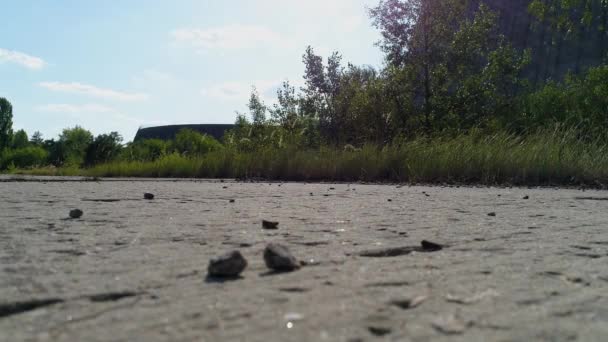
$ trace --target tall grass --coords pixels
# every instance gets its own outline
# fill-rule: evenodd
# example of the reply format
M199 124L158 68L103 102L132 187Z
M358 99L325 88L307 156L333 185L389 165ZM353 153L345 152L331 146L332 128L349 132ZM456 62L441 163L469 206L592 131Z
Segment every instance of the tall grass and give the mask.
M278 180L309 181L374 181L428 183L466 183L532 185L564 185L585 184L602 187L608 184L608 146L606 142L581 140L576 131L555 130L522 136L500 133L491 136L470 134L453 137L422 138L382 147L369 144L356 151L347 151L335 148L324 148L314 151L291 148L276 149L272 148L259 149L253 152L238 152L228 148L193 158L172 154L151 162L114 162L80 170L68 169L41 169L29 171L30 174L49 174L78 175L94 177L179 177L224 178L258 178Z

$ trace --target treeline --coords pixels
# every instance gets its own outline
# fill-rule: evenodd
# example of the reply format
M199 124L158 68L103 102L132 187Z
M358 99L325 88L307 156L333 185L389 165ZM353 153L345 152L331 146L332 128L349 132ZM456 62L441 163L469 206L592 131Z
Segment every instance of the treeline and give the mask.
M498 25L500 15L479 1L445 0L383 0L369 11L373 25L380 30L383 39L377 44L385 53L385 66L379 70L366 66L345 65L337 51L325 59L309 47L303 56L305 85L298 91L286 81L278 92L276 104L266 107L254 89L249 104L249 115L241 114L237 122L240 128L233 135L245 144L262 145L272 143L279 146L286 141L295 141L303 147L362 145L369 143L385 145L397 140L460 134L475 130L493 134L500 131L522 134L555 127L576 128L582 135L592 138L605 135L608 127L608 65L599 63L577 74L571 73L562 78L552 74L538 83L525 76L533 54L531 50L518 50L503 34ZM597 23L594 15L605 15L606 5L601 13L593 13L588 1L551 2L547 1L529 1L529 15L541 24L559 28L565 33L563 39L577 39L576 29ZM547 37L547 44L559 44L553 37ZM606 27L594 28L606 35Z
M34 132L30 138L24 130L12 131L12 121L6 119L12 117L10 104L6 99L0 98L0 109L2 113L0 123L8 123L0 133L0 170L27 169L44 167L49 166L57 168L89 168L96 165L113 162L144 162L153 161L165 156L174 154L184 157L195 157L224 148L219 142L211 137L191 130L183 130L178 133L174 140L168 141L153 139L122 144L122 137L116 132L94 136L91 132L79 126L64 129L57 139L44 140L40 132Z

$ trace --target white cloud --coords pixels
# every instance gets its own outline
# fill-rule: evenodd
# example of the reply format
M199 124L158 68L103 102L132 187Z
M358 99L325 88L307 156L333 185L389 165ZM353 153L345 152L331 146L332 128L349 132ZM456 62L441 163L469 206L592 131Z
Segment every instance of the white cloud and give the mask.
M47 104L36 107L36 111L52 113L75 114L105 114L111 113L114 114L119 112L116 109L102 105L98 104L85 104L81 105L63 104Z
M0 48L0 63L4 62L15 63L20 65L29 69L36 70L42 69L47 63L43 59L20 52L8 50Z
M290 23L290 25L299 25L303 35L307 35L311 31L321 31L326 34L347 33L351 33L362 26L367 25L366 20L367 15L366 11L366 7L372 7L377 5L378 0L308 0L304 1L300 0L258 0L257 6L261 12L271 12L281 13L285 12L294 13L298 13L300 20ZM315 25L310 25L310 18L314 18Z
M34 107L38 112L62 114L78 119L83 119L87 115L91 115L89 119L97 119L101 117L96 114L103 114L108 115L113 118L112 122L119 121L128 122L134 124L141 124L142 120L123 114L115 108L99 104L91 103L89 104L47 104Z
M95 86L74 82L70 83L54 82L42 82L38 84L44 88L54 91L84 95L111 100L124 101L141 101L149 99L149 95L144 93L132 93L124 92L108 89L99 88Z
M258 48L261 46L271 46L276 48L288 45L290 43L279 34L264 26L252 25L230 25L221 27L203 29L197 28L182 28L171 31L171 36L175 42L185 44L197 49L200 51L221 49L222 50L228 50Z
M233 81L216 84L202 89L201 94L206 97L226 101L239 101L245 104L249 99L253 87L255 87L260 95L261 99L268 104L273 101L276 96L276 91L281 85L283 81L281 80L260 80L255 82L239 81Z

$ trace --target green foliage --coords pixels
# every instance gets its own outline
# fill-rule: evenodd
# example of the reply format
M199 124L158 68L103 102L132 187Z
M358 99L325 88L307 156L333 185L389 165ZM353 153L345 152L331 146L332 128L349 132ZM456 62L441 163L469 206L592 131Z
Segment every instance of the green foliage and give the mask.
M520 73L528 61L527 56L514 50L497 31L497 15L481 4L471 20L467 17L465 2L455 0L433 1L411 0L384 0L370 11L375 26L381 30L383 40L380 45L386 51L389 64L387 76L396 79L385 82L390 85L388 94L399 97L395 101L401 108L394 122L408 127L397 127L401 133L418 132L422 128L428 133L445 129L468 129L481 125L487 125L514 107L515 93L521 86Z
M594 17L600 17L593 11L608 11L608 1L604 0L532 0L528 6L529 12L538 19L543 22L547 22L551 27L555 28L567 38L576 37L584 27L590 27L594 22ZM599 23L599 29L603 31L607 28L600 26L606 23Z
M88 146L93 142L93 136L91 132L79 126L75 126L77 127L64 129L59 137L56 148L57 153L57 157L59 164L64 164L70 166L79 166L83 164Z
M570 129L546 129L524 136L504 133L490 134L479 131L452 136L422 137L412 140L396 141L386 146L367 144L360 149L352 148L323 148L317 151L304 150L292 147L281 148L265 147L249 152L240 152L230 149L215 151L192 158L176 154L168 154L155 161L145 162L116 161L80 171L76 174L85 176L110 177L219 177L246 178L250 177L280 180L315 181L379 181L423 183L467 183L529 185L567 185L584 184L608 187L608 144L601 140L588 141L580 138L577 130ZM74 174L72 169L46 169L47 174ZM35 170L39 174L44 170Z
M36 130L30 139L30 144L34 145L35 146L42 146L44 142L42 135L42 133Z
M29 146L29 139L26 132L23 130L18 130L20 131L15 132L13 136L12 146L10 146L14 149L19 149L24 148Z
M103 134L99 135L87 146L85 156L84 162L86 166L90 166L111 161L118 157L122 149L122 137L116 132L112 132L109 134Z
M203 155L212 151L219 150L223 147L219 142L212 137L207 135L203 135L191 129L182 129L176 136L173 145L174 150L179 153L186 156L192 156Z
M148 139L130 143L124 148L119 159L129 161L147 162L156 160L167 154L170 147L170 142L158 139Z
M562 83L549 82L539 90L528 95L525 101L522 115L520 121L516 123L518 129L551 125L557 123L572 127L576 127L588 137L607 137L608 127L608 65L603 65L589 70L585 75L577 76L571 75Z
M13 135L12 126L12 117L13 119L12 110L12 106L10 102L6 99L0 97L0 152L5 149L9 147L12 140L12 133Z
M31 146L32 147L27 147L9 150L5 150L0 157L0 170L12 168L18 168L23 169L44 166L46 164L49 153L44 148Z

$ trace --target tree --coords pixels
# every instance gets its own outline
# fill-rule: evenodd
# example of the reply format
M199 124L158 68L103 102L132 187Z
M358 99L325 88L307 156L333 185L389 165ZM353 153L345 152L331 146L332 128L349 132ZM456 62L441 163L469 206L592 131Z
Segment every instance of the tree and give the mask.
M58 145L57 147L59 151L59 163L71 166L80 166L84 161L87 149L93 140L93 136L91 132L79 126L75 126L74 128L68 128L64 129L59 137Z
M12 116L12 105L8 100L4 98L0 98L0 152L4 149L9 147L12 140Z
M41 132L37 131L36 130L30 139L30 144L34 145L35 146L42 146L44 142L44 140Z
M112 132L109 134L103 134L99 135L90 143L86 149L85 159L84 161L86 166L90 166L102 163L106 163L118 157L122 149L122 138L120 134L116 132Z
M267 109L263 102L260 98L259 94L256 88L253 86L249 101L248 106L252 120L254 126L260 126L264 124L266 120L266 113Z
M432 128L432 122L437 111L434 105L435 90L443 86L444 69L446 61L447 52L455 32L465 16L466 5L464 1L454 0L382 0L378 6L369 10L374 26L380 30L383 38L379 45L387 54L387 62L394 66L410 69L408 74L416 78L410 81L421 86L415 88L415 97L420 97L422 101L423 125L428 133Z
M512 104L498 92L508 90L510 95L517 86L520 73L526 61L526 57L513 49L499 32L496 13L492 12L482 3L476 8L470 7L471 3L459 0L382 0L378 6L370 10L374 25L380 30L383 38L379 45L386 53L389 75L398 79L397 83L389 88L392 95L397 97L395 101L405 108L404 100L413 104L409 114L399 113L400 122L411 122L410 117L418 117L420 126L428 133L447 128L467 128L484 123L498 112L503 111ZM406 96L399 95L399 91L407 92Z
M295 89L288 81L284 81L281 86L277 91L277 103L275 103L270 111L272 122L278 124L286 130L292 132L296 129L296 125L301 113L300 108L300 99L296 96Z
M23 148L28 147L29 143L29 140L27 134L24 130L18 130L18 131L14 133L12 144L12 148L15 149L19 149Z
M321 134L327 138L330 142L337 143L339 139L338 134L341 123L341 119L337 114L335 101L341 89L341 77L344 71L341 65L342 56L336 51L327 59L327 65L324 65L322 57L315 54L314 49L310 46L308 46L302 58L305 66L303 97L301 104L301 109L304 115L313 118L318 118Z

